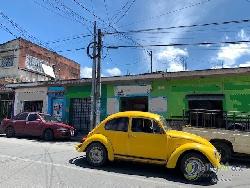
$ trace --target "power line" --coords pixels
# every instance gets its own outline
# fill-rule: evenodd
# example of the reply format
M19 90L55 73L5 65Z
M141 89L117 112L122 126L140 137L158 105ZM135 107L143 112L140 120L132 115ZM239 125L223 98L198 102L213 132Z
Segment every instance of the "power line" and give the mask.
M7 32L16 38L18 37L13 33L5 26L1 23L0 22L0 27Z
M166 15L178 12L189 8L194 8L192 7L198 6L209 2L212 0L204 0L206 1L201 1L197 3L194 3L178 9L172 10L168 12L155 16L150 17L146 19L140 20L135 22L129 23L131 24L124 25L118 28L134 25L140 23L146 22L146 21L161 17Z
M84 23L76 19L69 17L66 15L61 14L55 10L54 9L56 9L60 11L63 12L60 10L56 7L56 8L53 6L53 8L50 8L46 6L35 0L33 2L39 6L53 13L58 15L63 18L73 21L75 21L81 24L85 24ZM50 2L49 4L51 4Z
M77 22L83 25L86 25L86 23L90 23L92 22L87 19L83 17L79 14L73 10L69 7L64 4L64 3L59 0L53 0L55 1L51 0L52 1L48 0L42 0L43 2L47 4L52 8L57 10L61 12L67 16L70 17ZM86 29L91 33L92 33L90 29L89 30L88 25ZM54 14L55 12L56 11L51 10Z
M123 5L121 9L114 14L111 19L114 20L118 17L118 16L126 7L129 3L130 0L127 0L125 4Z
M120 23L119 22L127 13L131 8L135 2L137 0L133 0L128 7L124 12L116 21L114 24Z
M1 11L0 12L1 17L10 23L14 29L16 29L20 34L22 36L25 38L28 38L34 41L40 45L50 49L50 50L54 50L53 49L49 47L45 44L42 43L39 39L34 36L30 34L24 29L10 18L5 14Z
M49 41L45 43L47 44L55 44L56 43L69 41L73 40L80 39L92 36L91 34L88 35L80 34L78 35L77 35L70 37L62 39L57 39L53 41Z
M179 43L163 44L156 44L140 45L125 45L109 46L105 46L105 47L110 49L127 48L134 48L151 47L160 47L177 46L205 46L210 45L227 44L237 44L246 43L250 43L250 41L248 40L241 40L239 41L230 41L214 42L208 42L192 43Z
M250 19L245 19L241 20L234 20L219 22L205 23L201 24L185 25L173 26L169 27L165 27L151 28L145 29L133 30L117 32L104 33L105 35L122 34L136 33L140 33L154 31L158 32L162 30L167 30L187 28L199 27L216 26L222 25L235 24L249 23L250 21Z
M106 14L109 24L110 26L110 20L108 10L107 4L106 0L103 0Z

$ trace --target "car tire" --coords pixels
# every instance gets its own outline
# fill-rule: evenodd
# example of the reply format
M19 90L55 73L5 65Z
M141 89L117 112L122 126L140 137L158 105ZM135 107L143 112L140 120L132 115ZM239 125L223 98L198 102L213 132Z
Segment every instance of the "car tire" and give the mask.
M46 141L53 141L54 139L54 135L52 130L48 129L44 131L43 135L43 139Z
M15 135L15 131L13 127L11 126L7 127L7 129L5 131L7 139L8 138L14 137Z
M103 166L107 161L107 151L105 147L100 143L93 143L89 145L86 150L86 158L88 163L92 166L99 167L99 166Z
M225 143L221 142L217 142L213 143L214 146L220 154L221 156L221 162L224 163L228 162L231 158L232 154L232 151L229 145Z
M206 167L208 167L208 163L209 164L205 158L200 154L196 153L186 153L182 158L180 162L180 169L185 179L189 181L197 181L203 176L206 171Z

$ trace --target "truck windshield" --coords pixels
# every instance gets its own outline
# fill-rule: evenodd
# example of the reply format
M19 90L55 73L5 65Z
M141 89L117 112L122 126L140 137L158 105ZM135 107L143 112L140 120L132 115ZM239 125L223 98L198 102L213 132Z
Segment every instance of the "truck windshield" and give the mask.
M166 121L164 117L163 118L161 115L160 120L165 130L167 131L171 129L170 126L168 126Z
M40 114L41 117L47 122L59 122L56 118L50 115L46 114Z

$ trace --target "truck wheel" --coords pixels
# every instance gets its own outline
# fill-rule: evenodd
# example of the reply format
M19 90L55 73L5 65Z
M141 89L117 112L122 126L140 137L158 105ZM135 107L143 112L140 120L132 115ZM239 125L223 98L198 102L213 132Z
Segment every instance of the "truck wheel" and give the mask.
M180 169L181 171L186 180L191 181L196 181L200 179L203 175L205 173L206 167L208 163L206 159L200 154L194 153L189 153L185 155L184 156L181 160L180 167Z
M94 143L90 144L87 148L86 152L86 156L87 162L91 165L96 167L103 166L107 161L107 152L105 147L100 143Z
M7 139L8 138L10 138L15 136L15 131L13 127L12 126L8 126L10 127L7 127L6 131L5 131Z
M48 129L44 131L46 132L43 133L43 137L45 141L52 141L54 139L54 135L52 130Z
M221 155L221 162L223 163L228 162L231 158L232 152L231 148L228 144L221 142L217 142L213 143L213 144L217 150Z

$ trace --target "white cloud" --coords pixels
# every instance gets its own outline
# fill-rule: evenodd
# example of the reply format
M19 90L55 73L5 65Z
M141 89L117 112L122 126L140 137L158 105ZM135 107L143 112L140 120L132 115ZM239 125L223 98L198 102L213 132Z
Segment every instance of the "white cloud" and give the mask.
M244 29L241 29L240 32L239 31L237 35L240 40L249 40L250 39L249 35L248 37Z
M247 62L240 64L239 63L239 67L250 67L250 61L247 61Z
M250 55L250 45L245 43L240 43L242 44L231 44L224 46L220 47L219 51L218 51L216 56L216 60L223 61L224 63L224 67L236 67L237 61L237 60L243 56L248 55ZM237 39L240 40L248 40L250 39L247 35L243 29L242 29L238 32L237 37Z
M181 63L177 62L174 62L170 63L167 70L169 71L167 72L174 72L183 71L183 67Z
M104 72L108 73L106 74L101 74L101 77L116 76L120 76L122 73L120 69L116 67L115 67L113 68L112 68L104 70ZM92 78L92 68L90 67L82 67L81 70L81 78Z
M88 67L82 67L81 70L81 77L84 78L92 78L92 68Z
M187 49L183 49L175 47L169 46L164 49L157 54L156 55L155 59L156 61L154 64L155 67L154 70L166 70L169 72L174 72L183 71L183 67L181 57L188 57L189 55ZM186 60L184 59L183 59L184 61Z
M188 56L188 52L187 49L176 48L171 46L168 47L157 54L157 58L158 60L169 59L167 60L172 59L178 56Z
M106 72L111 76L120 76L122 73L120 69L116 67L108 69L106 69Z

